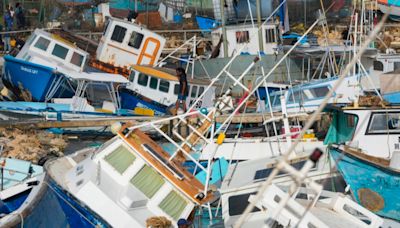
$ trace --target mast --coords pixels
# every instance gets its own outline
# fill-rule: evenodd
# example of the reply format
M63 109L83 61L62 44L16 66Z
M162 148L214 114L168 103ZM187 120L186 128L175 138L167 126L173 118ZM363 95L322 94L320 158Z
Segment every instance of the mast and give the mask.
M258 29L258 33L259 39L258 37L259 43L259 52L263 52L264 51L263 46L263 41L262 30L260 28L262 23L261 20L261 7L260 0L256 0L257 19Z
M227 36L225 24L225 20L224 9L225 5L224 4L224 0L220 0L220 13L221 17L222 29L223 43L224 57L228 57L228 53Z

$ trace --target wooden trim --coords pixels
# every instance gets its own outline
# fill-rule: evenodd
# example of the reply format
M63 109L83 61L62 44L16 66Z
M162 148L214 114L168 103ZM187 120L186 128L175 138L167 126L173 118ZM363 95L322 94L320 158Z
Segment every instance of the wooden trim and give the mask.
M107 45L118 49L125 52L132 54L137 56L138 54L127 50L122 48L110 43L107 44Z
M152 37L150 37L146 39L139 57L137 64L141 64L143 59L143 56L145 56L151 59L149 65L153 65L155 61L158 51L160 47L160 42L159 40ZM152 54L150 54L146 53L148 44L151 42L155 43L156 46Z
M173 161L170 162L171 165L184 175L184 179L180 180L176 177L160 162L156 159L150 154L142 148L142 144L146 144L154 150L161 156L167 160L169 160L170 156L168 153L163 150L161 146L160 146L149 137L141 131L139 129L135 129L131 134L125 137L121 130L118 134L130 147L134 149L135 153L137 153L145 162L159 173L173 185L178 189L187 197L195 203L202 205L208 202L215 197L214 196L213 193L209 193L206 197L201 200L195 198L196 195L204 191L204 185L201 183L190 173L180 164Z
M388 166L390 166L390 160L369 155L364 153L359 149L352 148L348 146L344 146L343 151L359 159L364 160L377 166L379 166L385 168L392 169Z

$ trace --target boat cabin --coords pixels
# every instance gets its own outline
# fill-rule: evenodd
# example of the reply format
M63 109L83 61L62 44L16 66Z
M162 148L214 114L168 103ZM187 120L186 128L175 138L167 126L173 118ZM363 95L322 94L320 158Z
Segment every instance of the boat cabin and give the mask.
M54 34L52 34L40 29L35 29L35 30L26 42L21 50L15 58L50 67L54 69L63 68L77 72L82 72L89 54L82 50L72 43Z
M263 48L264 49L260 50L259 45L258 26L253 27L251 24L239 25L231 25L225 26L227 35L228 51L227 56L232 56L235 50L239 49L246 46L243 50L241 54L255 55L259 52L266 54L274 54L278 47L278 41L280 40L279 25L278 23L266 23L268 24L263 24L261 29L262 33L262 40ZM218 28L218 29L211 31L212 37L213 46L217 46L221 38L222 34L222 28ZM224 57L223 45L221 45L219 57Z
M360 148L363 154L379 158L390 159L396 153L400 152L400 144L399 140L400 132L400 108L364 108L358 109L352 108L341 111L332 111L333 120L324 143L326 144L331 143L345 143L349 146L355 148Z
M104 33L99 43L96 53L96 58L98 61L118 67L127 69L136 64L141 65L154 65L158 61L166 41L163 37L149 30L144 28L137 24L125 20L109 17L106 23Z
M310 82L294 86L284 91L277 91L270 94L270 98L272 110L278 112L282 110L280 97L283 95L286 103L287 111L291 113L301 111L311 112L316 110L337 81L339 77L332 77L330 78L317 80ZM352 103L361 91L357 91L358 85L358 81L361 76L359 75L346 77L330 99L328 103L345 104ZM266 107L269 107L267 103Z
M178 97L179 84L179 80L174 70L165 68L159 68L148 66L139 66L137 65L132 67L132 71L128 80L132 83L127 88L139 94L163 105L168 106L175 104ZM203 93L210 83L210 80L196 79L192 79L188 77L189 94L186 100L188 106L191 106ZM211 87L202 98L202 100L197 103L196 108L211 107L213 104L215 96L215 87ZM152 97L148 97L150 93Z

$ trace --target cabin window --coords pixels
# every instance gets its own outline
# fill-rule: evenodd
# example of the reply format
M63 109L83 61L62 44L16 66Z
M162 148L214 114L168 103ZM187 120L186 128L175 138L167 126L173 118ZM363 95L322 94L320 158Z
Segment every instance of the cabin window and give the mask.
M140 74L138 78L138 84L143 86L147 86L148 85L149 77L147 75L141 74Z
M270 174L272 172L273 168L268 168L264 169L261 169L256 171L253 179L254 181L255 182L266 179ZM300 161L298 162L292 163L291 166L292 166L298 170L299 170L303 167L306 162L307 161ZM276 175L279 176L287 175L287 172L283 170ZM314 165L311 170L315 170L316 168L316 163L314 163Z
M159 90L162 92L168 93L169 91L169 85L170 83L168 81L164 80L160 80Z
M146 165L129 181L145 195L149 198L149 199L153 197L157 191L161 188L165 181L164 180L158 173L148 166Z
M158 79L153 77L150 77L150 88L155 89L157 89L158 83Z
M37 48L42 49L40 50L46 51L50 43L50 40L46 39L42 37L40 37L37 42L36 42L34 46Z
M199 92L198 96L202 95L205 89L203 88L205 87L199 87Z
M324 97L328 94L329 90L329 88L327 87L321 87L317 88L313 88L308 90L313 94L313 95L315 98L319 98Z
M271 95L270 97L270 101L272 106L280 106L281 104L280 96L279 94L277 95Z
M123 40L125 36L127 29L118 25L117 24L114 28L113 35L112 33L111 40L121 43L122 43Z
M229 209L229 214L230 216L241 215L247 207L249 203L249 201L248 200L251 195L256 195L256 192L250 192L252 193L248 193L239 195L230 196L228 199ZM251 213L260 211L261 210L256 207L255 206L251 212Z
M197 91L198 87L196 86L192 86L191 95L192 98L195 98L197 94Z
M167 214L176 220L177 220L181 217L180 216L188 204L185 199L176 192L175 191L171 191L161 202L159 205L160 209L161 209Z
M133 31L130 38L128 45L134 48L139 49L141 45L144 35L140 33L138 33L134 31Z
M118 172L121 174L133 163L136 158L127 148L121 145L111 153L106 156L105 156L104 160L109 164Z
M400 132L400 113L373 113L370 119L367 134L387 134L394 133L399 134Z
M384 69L383 63L380 61L374 61L373 64L373 69L377 71L383 71Z
M237 43L248 43L249 41L249 31L237 31L236 34L236 39Z
M269 28L271 29L266 29L265 32L266 39L266 43L276 43L277 41L276 36L276 32L275 28Z
M82 65L84 58L84 56L76 52L73 53L73 54L70 62L75 65L79 67Z
M179 91L180 84L179 86L179 84L175 84L174 87L174 94L177 95L178 95Z
M136 72L132 70L129 76L129 80L130 82L134 82L134 80Z
M62 59L65 59L67 54L68 54L69 49L66 48L60 45L57 44L56 43L52 52L52 56L53 55Z
M303 94L302 96L302 91L294 91L294 92L292 91L289 95L289 103L297 103L303 100L302 98Z
M357 121L357 117L354 115L346 115L347 127L353 128L354 127L355 127Z

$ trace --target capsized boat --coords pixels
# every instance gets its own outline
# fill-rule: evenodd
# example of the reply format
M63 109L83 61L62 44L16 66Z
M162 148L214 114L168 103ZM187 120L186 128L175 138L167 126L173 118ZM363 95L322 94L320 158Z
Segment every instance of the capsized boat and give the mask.
M67 97L72 95L74 90L66 81L62 71L70 73L81 73L84 71L85 63L88 57L88 53L80 49L73 44L57 36L39 29L36 29L28 39L26 43L16 57L8 55L4 57L3 75L2 80L5 87L11 90L20 100L31 101L45 102L54 97Z
M51 120L63 120L78 118L96 118L118 116L123 116L136 115L135 110L125 110L121 108L121 98L117 89L129 85L129 81L124 77L120 75L114 75L106 73L96 73L76 72L64 69L58 69L57 79L58 83L52 83L50 87L42 90L41 95L47 90L44 102L34 102L24 101L8 102L10 101L0 102L0 110L10 112L43 116ZM7 64L13 63L33 66L35 64L17 59L11 56L5 56ZM18 76L14 77L6 69L7 74L3 77L3 81L7 82L18 80ZM65 93L60 97L57 96L57 91L63 91L67 84L69 87L69 96ZM36 79L26 76L25 81L31 87ZM33 98L36 90L32 90L32 94L29 89L25 94L31 94ZM35 66L44 67L41 64ZM48 78L50 83L52 79Z
M171 156L167 153L153 140L138 129L131 129L123 128L116 136L96 151L88 153L78 153L50 162L46 166L53 183L60 188L69 199L91 211L92 215L100 218L112 226L117 227L145 226L147 219L154 216L164 216L175 224L179 218L187 218L196 205L202 206L207 205L215 200L215 194L202 183L192 174L182 167L177 156Z

